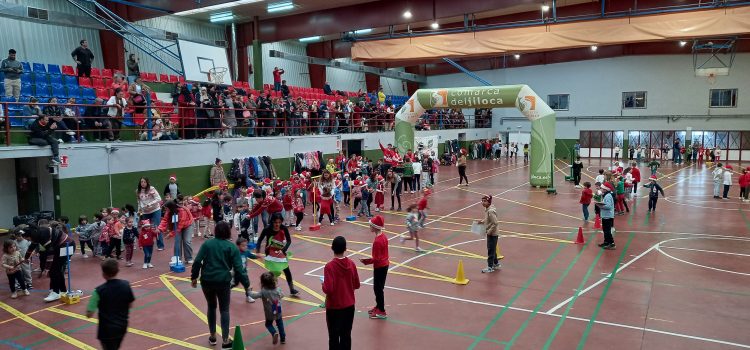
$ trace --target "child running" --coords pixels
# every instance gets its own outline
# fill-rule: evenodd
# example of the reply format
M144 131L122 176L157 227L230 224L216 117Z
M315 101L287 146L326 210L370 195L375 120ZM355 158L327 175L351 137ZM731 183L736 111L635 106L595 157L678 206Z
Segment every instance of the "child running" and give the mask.
M129 312L132 303L135 299L133 292L128 281L115 278L119 271L118 262L113 259L107 259L101 263L102 274L106 282L95 288L90 299L87 307L86 316L90 318L93 317L95 311L99 310L99 319L97 333L97 337L100 341L103 349L119 349L123 339L127 331Z
M242 274L247 275L247 259L257 259L257 256L251 252L248 248L248 239L240 237L236 240L236 244L240 253L240 257L244 271L235 271L232 286L235 287L239 284L242 283L245 290L246 300L249 303L254 303L255 301L253 297L251 297L252 287L248 279L246 286L242 278L239 278L238 273Z
M422 189L423 195L420 199L417 205L418 215L418 223L420 228L424 228L426 223L427 213L426 215L426 210L428 207L428 198L431 193L431 186L428 186Z
M657 177L653 175L649 178L650 183L643 186L649 189L649 197L648 212L651 213L655 212L657 202L659 193L664 197L665 195L663 190L661 186L657 182Z
M261 292L250 292L251 298L262 298L265 316L265 326L272 336L272 342L274 345L279 343L279 339L282 345L286 343L286 334L284 328L282 313L281 301L284 295L281 288L277 287L276 278L271 272L265 272L260 276ZM276 329L273 325L274 321L278 329L278 334Z
M406 225L408 229L409 233L409 237L404 237L403 235L400 239L400 242L403 243L407 240L415 240L415 252L425 252L419 246L419 238L418 231L420 227L418 218L418 214L415 212L417 208L417 204L412 204L407 207Z
M591 182L584 182L583 186L584 188L581 193L581 196L579 202L582 206L583 218L584 222L587 222L589 218L589 206L593 197L593 192L591 189Z

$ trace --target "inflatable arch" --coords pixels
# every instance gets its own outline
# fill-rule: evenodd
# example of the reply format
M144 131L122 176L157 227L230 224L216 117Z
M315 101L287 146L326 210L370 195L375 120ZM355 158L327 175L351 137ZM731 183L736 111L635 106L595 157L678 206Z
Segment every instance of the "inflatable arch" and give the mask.
M554 152L556 116L553 110L530 88L526 85L507 85L503 86L469 87L434 89L420 89L414 93L396 115L395 140L399 153L403 154L408 149L414 149L414 125L426 110L436 108L506 108L515 107L528 119L532 122L530 151L530 185L535 186L551 186L552 170L551 158Z

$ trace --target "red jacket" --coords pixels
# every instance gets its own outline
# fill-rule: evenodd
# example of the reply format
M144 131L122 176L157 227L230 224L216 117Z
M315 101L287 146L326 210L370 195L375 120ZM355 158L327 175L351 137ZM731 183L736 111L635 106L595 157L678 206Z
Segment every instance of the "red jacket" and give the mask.
M425 210L428 206L427 196L423 196L418 202L418 206L417 209L421 211L421 210Z
M631 169L631 173L633 177L633 181L636 182L640 183L641 181L641 175L639 169L636 167L632 167Z
M593 191L589 188L584 188L581 194L581 197L579 203L581 204L588 205L590 204L593 197Z
M138 240L138 245L141 247L149 246L153 246L157 236L157 233L151 228L145 229L147 228L144 228L140 230Z
M350 307L355 304L355 290L360 288L360 282L356 266L351 259L346 257L342 258L335 258L326 264L324 270L324 278L322 286L322 290L326 295L326 309L341 309Z
M293 208L294 196L292 191L288 191L282 199L283 209L286 211L291 211Z
M178 216L177 229L175 230L171 221L173 213L172 213L165 209L165 213L157 229L162 232L167 232L172 231L170 236L174 234L174 231L181 231L186 228L192 225L194 220L189 210L183 207L178 207L177 214Z
M740 187L746 187L750 186L750 172L747 172L739 177L738 181Z
M368 265L373 264L374 268L385 267L389 266L388 240L382 232L375 237L372 249L372 258L362 260L364 264Z
M248 214L247 218L251 219L261 214L265 210L270 214L278 213L282 212L283 208L282 204L276 198L272 197L266 197L263 201L259 203L254 206L252 211Z

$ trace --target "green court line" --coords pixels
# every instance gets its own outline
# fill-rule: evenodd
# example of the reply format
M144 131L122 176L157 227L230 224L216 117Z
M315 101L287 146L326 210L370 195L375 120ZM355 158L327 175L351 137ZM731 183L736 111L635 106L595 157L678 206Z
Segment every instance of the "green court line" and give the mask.
M508 344L506 342L493 339L480 337L467 333L444 329L436 327L419 324L400 320L395 320L391 318L384 320L387 322L414 327L437 332L459 336L466 337L476 340L486 341L502 345ZM365 318L369 319L369 316L365 316L360 313L356 313L356 315L361 318Z
M580 258L590 243L595 234L590 234L588 240L572 260L564 271L533 310L527 318L508 342L504 348L508 349L512 347L528 326L531 321L535 318L539 311L545 304L562 282L564 280Z
M590 265L586 273L576 289L576 292L571 300L567 305L565 310L561 316L552 332L545 343L543 350L547 350L551 345L557 334L561 328L574 304L578 297L580 292L584 287L599 260L604 253L604 249L600 249L593 261Z
M300 314L288 320L284 320L284 327L286 331L287 325L291 324L314 311L321 309L317 306L314 306ZM250 340L244 343L244 345L249 346L265 337L271 334L266 331L261 334Z
M599 299L592 315L582 335L578 345L577 350L583 349L594 323L600 311L607 294L611 286L618 269L634 237L634 233L630 233L628 240L619 257L618 260L611 273Z
M485 338L486 335L491 329L500 319L509 308L531 284L546 268L562 250L568 243L560 243L556 249L547 259L534 273L518 291L511 298L504 306L502 310L493 318L480 334L478 338ZM480 343L480 339L476 339L468 348L468 350L472 350ZM572 238L572 235L567 238Z

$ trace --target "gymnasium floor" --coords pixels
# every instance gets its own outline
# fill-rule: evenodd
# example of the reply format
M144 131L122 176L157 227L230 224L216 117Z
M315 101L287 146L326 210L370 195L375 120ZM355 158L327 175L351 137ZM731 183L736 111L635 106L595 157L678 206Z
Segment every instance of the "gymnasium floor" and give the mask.
M428 227L421 233L428 253L416 254L410 241L402 246L394 235L404 232L404 213L385 213L392 262L385 292L389 320L369 320L365 311L375 303L370 283L373 271L363 266L359 271L363 286L358 292L353 337L356 349L493 349L514 347L520 349L717 349L750 348L750 238L749 205L737 201L738 186L733 186L730 201L713 200L710 170L703 165L675 167L667 163L659 172L668 199L660 199L656 214L646 214L647 198L636 198L628 215L615 218L617 250L607 252L596 247L602 236L592 223L582 224L578 190L564 180L562 170L555 173L556 197L528 186L528 169L522 162L496 161L470 161L468 171L472 186L456 188L456 169L442 167L429 212ZM202 349L208 347L203 294L188 285L189 273L173 274L166 269L170 249L156 254L156 269L122 268L121 277L131 281L138 297L131 311L131 331L125 339L123 349ZM291 268L302 298L286 300L284 307L288 340L284 348L326 349L327 337L319 278L324 262L330 259L330 240L337 235L346 236L352 255L367 257L372 236L363 220L294 235L291 250L295 255ZM6 278L1 280L0 349L53 349L98 348L95 320L83 317L87 299L76 305L45 305L41 300L46 293L47 279L36 280L32 296L9 300ZM494 194L502 229L502 270L491 274L479 273L485 265L485 241L470 232L470 220L481 217L480 194ZM246 304L239 290L232 296L232 326L241 325L245 346L255 349L272 349L271 339L264 327L261 303ZM73 289L89 290L101 282L97 260L76 257L73 262ZM590 182L598 169L610 161L584 160L588 168L583 180ZM459 262L464 267L468 285L452 284ZM586 241L584 245L571 244L581 224ZM250 264L251 281L257 286L260 267ZM555 164L567 172L565 162ZM201 238L193 242L196 252ZM417 195L405 195L406 202ZM640 168L647 179L648 169ZM136 262L143 257L136 251Z

